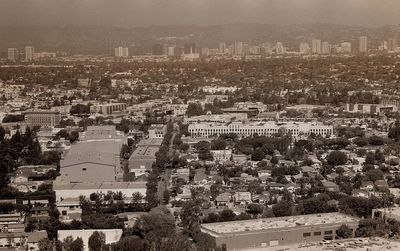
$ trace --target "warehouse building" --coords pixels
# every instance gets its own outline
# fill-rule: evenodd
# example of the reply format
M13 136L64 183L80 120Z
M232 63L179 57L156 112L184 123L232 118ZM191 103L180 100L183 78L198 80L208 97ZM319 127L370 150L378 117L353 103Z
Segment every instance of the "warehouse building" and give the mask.
M145 174L150 171L153 164L156 160L156 155L162 143L163 139L159 138L150 138L148 139L143 139L138 143L137 147L132 154L129 160L129 171L135 174L136 177Z
M339 213L327 213L325 214L317 214L270 218L266 218L238 221L224 222L204 224L201 225L201 231L208 234L213 237L218 246L226 247L226 250L239 250L277 246L308 242L316 242L324 240L332 240L336 238L336 232L342 225L346 225L353 230L353 236L360 220L354 217Z

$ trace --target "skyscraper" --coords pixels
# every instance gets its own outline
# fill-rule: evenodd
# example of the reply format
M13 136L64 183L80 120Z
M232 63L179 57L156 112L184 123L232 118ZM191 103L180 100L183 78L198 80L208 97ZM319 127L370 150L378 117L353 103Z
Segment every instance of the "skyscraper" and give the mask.
M28 61L32 61L34 57L34 47L30 46L26 46L25 49L25 60Z
M243 53L243 42L239 41L235 41L234 46L234 54L237 55L242 55Z
M15 62L17 60L18 56L18 52L16 48L8 48L8 60L11 61Z
M226 43L222 42L220 43L219 44L219 53L221 54L225 54L226 50Z
M194 43L185 43L184 46L184 54L195 54L196 52L196 44Z
M389 50L388 49L388 43L387 41L383 41L379 44L378 49L378 50L385 51Z
M396 38L392 38L388 40L388 51L395 51L395 50L397 47L397 42Z
M300 42L299 49L300 53L305 54L309 54L310 52L310 47L308 43L304 42L302 42L301 44Z
M361 36L359 39L359 52L362 53L366 53L368 51L367 42L367 37L365 36Z
M276 54L283 54L287 51L285 51L285 47L284 47L282 42L277 42L276 45Z
M330 54L331 52L331 45L326 41L325 40L322 44L322 54Z
M169 46L167 49L167 55L170 56L175 56L175 46Z
M321 52L321 40L317 39L312 39L312 53L315 54L320 54Z
M129 52L127 47L124 47L120 46L116 48L115 49L115 57L127 57L129 56Z

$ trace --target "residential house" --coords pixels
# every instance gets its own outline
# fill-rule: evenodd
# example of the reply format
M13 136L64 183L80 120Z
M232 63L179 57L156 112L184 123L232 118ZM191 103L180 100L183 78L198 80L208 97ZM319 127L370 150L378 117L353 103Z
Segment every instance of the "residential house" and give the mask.
M246 205L252 202L252 197L250 192L236 192L234 195L234 200L235 204L244 205Z
M362 184L361 182L360 188L361 190L370 191L374 190L374 183L371 181L362 181Z
M231 199L231 194L227 192L223 193L222 193L218 195L215 199L216 205L219 206L227 206L229 202Z
M335 183L330 181L324 181L326 182L322 182L322 184L324 187L326 191L331 192L338 192L340 191L340 187Z
M27 242L27 250L32 251L39 251L39 241L43 239L47 239L48 237L47 232L45 231L35 231L37 232L32 232L28 233Z
M375 182L375 186L377 190L381 191L384 190L389 189L389 186L386 180L376 180Z

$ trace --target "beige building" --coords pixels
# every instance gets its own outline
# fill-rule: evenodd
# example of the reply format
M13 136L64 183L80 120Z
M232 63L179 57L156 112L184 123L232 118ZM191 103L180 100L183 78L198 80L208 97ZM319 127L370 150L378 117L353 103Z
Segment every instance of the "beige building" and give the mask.
M24 113L25 117L25 121L29 126L33 126L52 127L56 126L60 123L61 119L61 115L60 112L54 111L29 111Z
M139 176L145 174L151 170L152 165L156 160L155 156L159 149L162 143L162 138L150 138L148 139L143 139L139 142L137 147L130 157L129 162L129 170L131 173L135 173L135 176Z
M166 126L162 124L153 124L148 128L149 139L158 138L163 139L166 131Z
M95 112L100 113L105 115L109 115L120 112L125 111L127 107L127 104L125 103L109 103L107 104L99 104L91 106L91 112Z

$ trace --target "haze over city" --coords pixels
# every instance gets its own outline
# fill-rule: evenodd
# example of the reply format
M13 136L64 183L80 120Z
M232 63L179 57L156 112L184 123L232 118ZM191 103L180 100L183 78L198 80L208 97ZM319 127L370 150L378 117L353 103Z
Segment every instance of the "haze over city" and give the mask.
M400 23L400 2L395 0L305 0L174 0L45 0L1 0L0 5L0 26L62 25L99 25L133 27L138 26L165 25L214 25L232 23L263 23L276 24L327 23L368 26L376 26Z

